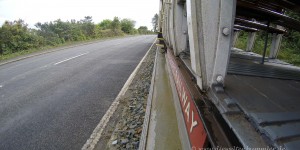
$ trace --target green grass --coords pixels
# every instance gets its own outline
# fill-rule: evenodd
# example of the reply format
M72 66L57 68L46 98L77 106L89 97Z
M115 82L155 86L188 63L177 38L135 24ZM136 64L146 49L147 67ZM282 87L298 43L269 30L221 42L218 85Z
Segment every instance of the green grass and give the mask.
M245 35L243 34L241 34L236 42L235 46L234 47L245 50L246 48L247 43L247 39Z
M278 58L279 59L292 64L298 66L300 66L300 54L296 52L294 51L296 50L287 47L281 46L285 48L283 48L279 51Z

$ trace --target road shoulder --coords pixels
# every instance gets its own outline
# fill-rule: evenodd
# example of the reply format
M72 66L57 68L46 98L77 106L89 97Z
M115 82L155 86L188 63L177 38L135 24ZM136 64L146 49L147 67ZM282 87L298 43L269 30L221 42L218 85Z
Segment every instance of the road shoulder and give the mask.
M139 139L142 129L146 106L147 97L148 95L151 82L152 73L154 61L156 47L154 42L147 53L127 81L116 99L113 103L111 107L107 112L109 117L105 115L100 122L87 142L82 149L87 149L91 150L96 149L102 149L106 148L113 149L111 143L117 139L117 145L113 144L116 149L118 146L124 146L124 141L128 146L128 142L132 148L138 145ZM123 137L125 138L115 139L121 136L128 134L129 131L131 134L132 138ZM101 123L101 122L105 122L105 124ZM123 129L123 132L119 131Z

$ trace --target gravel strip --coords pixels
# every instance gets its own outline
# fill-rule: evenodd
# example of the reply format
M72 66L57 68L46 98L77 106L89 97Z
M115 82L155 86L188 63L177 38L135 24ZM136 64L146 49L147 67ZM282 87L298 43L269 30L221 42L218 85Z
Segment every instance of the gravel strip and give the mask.
M151 83L152 74L154 63L156 46L153 46L148 55L145 62L143 63L141 68L137 74L129 88L128 92L125 95L122 115L121 117L107 146L108 149L138 149L139 145L140 136L141 136L145 113L147 103L147 99Z
M110 149L114 150L119 149L139 149L139 142L142 130L147 102L147 99L151 83L153 69L156 51L156 45L153 45L141 66L124 96L120 98L120 103L117 109L104 130L103 135L100 139L98 144L96 145L95 149Z

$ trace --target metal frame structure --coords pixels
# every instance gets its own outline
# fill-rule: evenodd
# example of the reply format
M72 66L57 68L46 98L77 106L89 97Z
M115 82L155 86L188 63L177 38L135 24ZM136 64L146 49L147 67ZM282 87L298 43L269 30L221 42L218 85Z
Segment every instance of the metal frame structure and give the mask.
M202 90L206 90L214 84L219 84L223 86L226 73L227 66L229 61L229 53L230 53L233 27L235 11L235 1L223 1L215 0L205 1L191 0L187 0L187 12L189 32L189 40L191 56L191 64L192 68L196 74L197 83Z
M273 122L269 129L265 129L257 120L261 114L244 105L246 103L244 99L235 99L235 97L240 98L249 94L243 91L239 94L233 95L227 93L235 93L233 85L234 80L231 74L280 79L296 80L300 79L300 71L291 72L288 70L263 65L266 60L269 34L272 34L272 41L270 50L269 59L275 59L280 49L280 45L283 35L287 33L287 29L291 29L300 31L300 22L284 14L286 10L300 12L300 3L296 0L160 0L160 21L159 26L163 36L167 55L166 59L169 59L169 66L174 78L178 94L182 103L182 113L185 118L190 116L186 114L194 114L195 118L199 118L201 122L201 129L197 131L206 131L205 139L195 139L195 137L201 138L200 134L195 136L190 136L191 148L201 148L201 146L212 147L222 146L227 147L232 147L234 146L248 148L263 147L265 148L270 146L277 148L284 146L287 148L298 146L294 139L290 140L294 136L299 139L299 135L283 135L283 139L272 138L275 130L281 131L281 129L273 129L273 125L278 125ZM254 45L257 32L265 31L265 43L262 56L252 55L247 56L239 55L237 59L232 52L232 48L235 44L241 31L248 32L248 38L246 50L240 53L252 52ZM288 124L290 120L286 122L281 120L281 117L275 116L279 113L274 113L273 117L293 128L295 124ZM187 99L194 100L195 108L190 109L190 105L186 106ZM182 94L182 87L191 93L186 100ZM260 78L244 78L257 82L256 85L259 85ZM244 89L256 87L245 85ZM191 122L185 122L186 126L190 126ZM257 91L248 91L254 95ZM266 100L264 98L257 96L258 99ZM291 121L297 122L299 117ZM294 116L296 112L289 112ZM194 143L198 140L201 144ZM240 58L248 58L244 61ZM292 145L287 145L292 141ZM257 63L259 60L261 64ZM274 84L278 82L277 79Z

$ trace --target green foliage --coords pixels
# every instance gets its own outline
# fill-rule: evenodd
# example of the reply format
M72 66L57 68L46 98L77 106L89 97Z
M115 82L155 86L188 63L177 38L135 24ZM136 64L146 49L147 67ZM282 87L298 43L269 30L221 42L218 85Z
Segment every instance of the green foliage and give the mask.
M287 62L291 63L295 65L300 66L300 44L299 37L300 39L299 32L293 31L291 31L290 34L286 35L284 35L281 43L281 47L278 56L278 58L286 61Z
M120 23L121 29L122 31L128 34L133 34L134 27L135 25L135 21L134 21L130 19L124 18L126 19L122 19Z
M107 29L111 29L111 26L112 20L108 19L106 19L104 20L97 25L101 28L100 29L106 30Z
M35 32L30 32L30 29L27 28L27 24L25 24L23 20L19 20L12 22L6 21L2 26L0 29L0 54L4 54L13 53L17 51L31 49L29 48L34 48L38 47L42 43L43 39L44 38L37 35L33 33Z
M115 16L113 20L106 19L95 25L91 16L86 16L79 21L74 20L67 21L63 21L59 19L52 21L43 23L39 22L35 24L36 29L31 29L27 27L23 20L17 20L12 22L6 21L0 28L0 60L4 58L12 58L9 56L16 56L33 52L44 47L55 47L58 45L63 45L74 42L101 38L120 36L124 36L126 34L147 34L152 33L146 29L147 30L140 31L144 28L138 30L134 28L135 24L135 21L130 19L121 19Z
M83 20L82 19L80 23L79 23L81 27L81 29L83 33L86 37L86 38L90 39L95 38L96 33L95 32L95 28L96 28L93 22L92 21L92 17L90 16L86 16Z
M134 28L132 29L130 34L135 35L133 34L138 34L139 33L137 29Z
M287 62L295 65L300 66L300 33L295 31L290 31L288 34L283 36L281 43L280 52L279 50L278 58ZM253 49L253 52L257 53L262 55L263 54L265 34L266 33L258 32L256 36L256 38ZM240 34L237 42L235 46L236 47L242 49L246 49L247 43L248 33L244 32L240 32ZM271 38L271 33L269 36L267 48L267 53L266 55L267 57L270 50Z
M153 31L156 32L158 31L158 14L156 13L152 19Z
M121 30L117 30L113 31L112 29L107 29L105 30L100 30L98 34L99 34L99 37L110 37L119 36L123 36L124 34Z
M148 34L149 31L148 30L147 26L140 26L138 29L139 34Z
M117 32L117 31L121 29L120 20L118 17L114 17L113 21L111 23L111 28L112 30Z
M238 38L238 39L235 44L234 47L245 50L246 49L247 41L247 35L249 35L245 32L240 32Z

